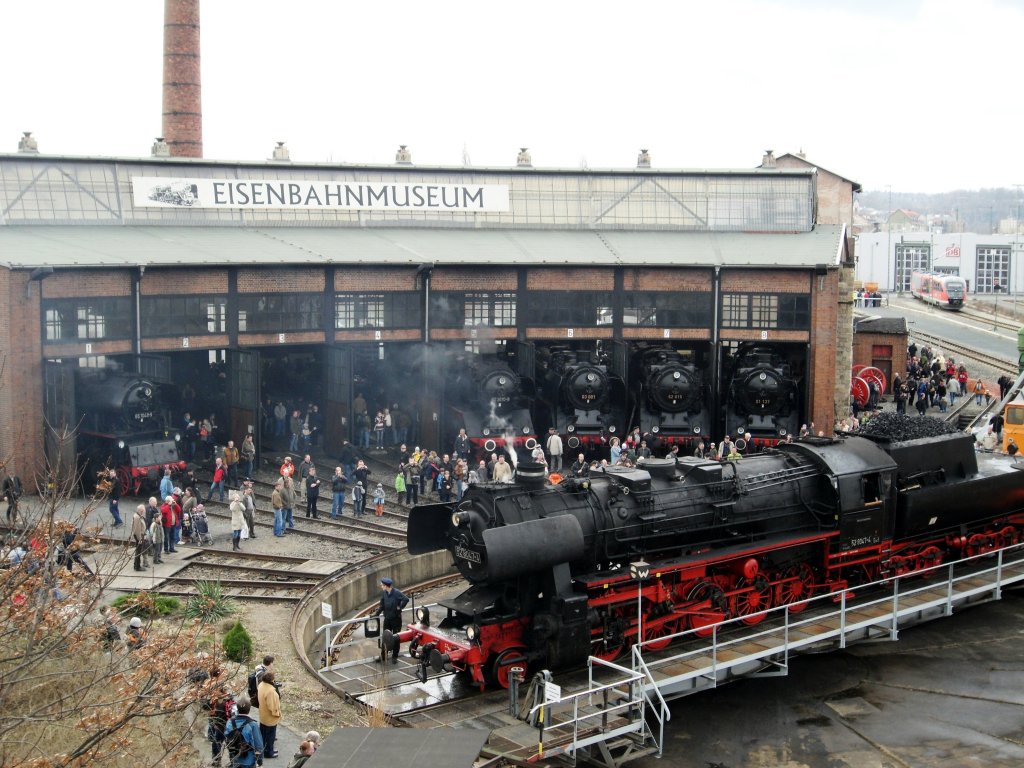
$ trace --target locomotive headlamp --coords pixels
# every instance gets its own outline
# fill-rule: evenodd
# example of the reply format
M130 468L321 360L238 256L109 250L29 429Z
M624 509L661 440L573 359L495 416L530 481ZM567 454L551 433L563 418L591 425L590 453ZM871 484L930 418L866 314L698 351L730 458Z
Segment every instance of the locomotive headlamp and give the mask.
M488 436L490 433L490 429L486 427L484 428L483 428L482 432L484 436Z
M652 433L657 434L660 432L660 426L656 425L652 427Z
M174 441L176 442L180 442L181 440L181 434L179 433L175 433L174 437Z
M458 527L469 522L469 514L465 512L457 512L452 513L451 522L454 527Z
M681 378L681 373L678 371L674 371L672 375L673 380L677 380Z
M571 433L576 431L575 430L575 425L571 424L567 426L567 431Z
M496 447L495 440L489 439L484 442L484 447L485 451L490 452L494 451ZM485 430L485 435L487 434L489 430Z
M703 428L699 425L693 427L693 430L694 434L700 434Z
M475 624L471 624L466 627L466 633L467 639L471 642L475 642L479 639L480 635L480 627Z
M784 428L780 428L779 431L779 435L783 437L787 436L787 430Z
M760 381L764 382L767 378L767 374L765 372L761 372L758 377Z
M430 617L429 610L426 606L421 606L416 608L416 619L418 623L424 626L429 626L430 622Z
M609 425L608 428L608 432L614 434L616 431L616 426L614 425Z
M498 384L502 386L504 386L507 384L507 380L504 376L500 376L498 379ZM764 376L764 374L761 375Z
M117 445L119 449L123 450L126 446L126 444L124 440L119 440Z
M524 435L528 435L531 431L529 426L525 426L522 428L522 432Z

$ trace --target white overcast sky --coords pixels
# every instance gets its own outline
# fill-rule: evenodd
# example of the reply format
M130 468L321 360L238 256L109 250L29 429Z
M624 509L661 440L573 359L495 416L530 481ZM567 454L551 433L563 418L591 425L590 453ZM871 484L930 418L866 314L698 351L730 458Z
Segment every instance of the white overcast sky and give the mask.
M408 144L417 165L462 165L464 149L476 166L512 166L519 146L529 147L537 167L632 168L639 148L649 148L655 168L733 168L757 166L767 147L779 154L804 150L809 160L877 190L936 192L1024 184L1020 144L1024 98L1020 50L1024 47L1024 0L750 0L446 2L361 2L338 0L202 0L204 155L219 160L264 160L278 139L287 141L293 160L391 164L398 144ZM147 156L161 126L163 0L4 0L0 5L0 152L14 152L22 131L32 130L45 154Z

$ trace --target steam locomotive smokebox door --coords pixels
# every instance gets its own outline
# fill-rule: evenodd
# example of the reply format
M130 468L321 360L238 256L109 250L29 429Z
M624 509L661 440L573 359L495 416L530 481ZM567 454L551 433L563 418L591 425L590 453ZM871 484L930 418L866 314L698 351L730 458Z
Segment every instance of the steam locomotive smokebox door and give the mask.
M446 532L450 524L453 508L450 504L430 504L415 507L411 510L407 528L407 544L410 554L415 555L425 554L443 549L447 546Z

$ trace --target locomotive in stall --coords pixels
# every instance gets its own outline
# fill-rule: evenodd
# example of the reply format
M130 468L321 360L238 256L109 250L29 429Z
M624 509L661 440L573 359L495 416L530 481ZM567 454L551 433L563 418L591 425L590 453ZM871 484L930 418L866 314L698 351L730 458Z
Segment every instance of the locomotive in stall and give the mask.
M909 440L884 437L807 437L731 463L699 459L649 460L636 469L609 468L551 485L537 467L520 466L516 484L471 486L461 503L422 505L411 510L407 544L412 555L447 549L470 588L435 608L440 617L418 608L416 621L397 634L385 632L381 641L389 650L406 642L425 682L428 672L466 672L476 686L508 685L511 667L560 669L582 666L590 655L613 660L637 642L639 617L646 649L658 650L670 644L669 634L691 629L708 636L715 624L734 617L752 626L776 605L800 612L815 593L839 594L859 584L913 573L953 558L983 553L1018 542L1024 522L1024 474L1002 458L976 454L971 436L953 432ZM627 565L642 558L650 564L650 577L638 583Z
M156 488L166 468L175 476L187 467L180 454L181 434L168 432L170 422L167 385L145 376L113 369L77 368L75 372L75 397L77 409L81 416L77 431L77 452L83 481L90 485L101 470L115 469L123 492L138 495L143 488Z
M510 455L532 450L537 444L531 412L533 389L532 380L519 376L506 361L492 356L472 355L458 361L449 382L449 400L455 428L465 428L470 439L474 461L502 450Z
M734 356L728 380L725 410L725 432L731 435L749 433L757 446L773 445L791 435L797 434L800 424L799 385L785 359L772 348L749 343L740 346Z
M957 311L963 308L966 297L966 283L964 279L958 276L928 271L920 271L916 270L911 273L910 290L912 296L927 303L951 310Z
M680 444L684 453L691 453L697 439L709 438L711 429L710 390L704 373L706 366L699 364L692 353L670 348L655 347L640 350L634 355L633 368L638 388L634 410L637 415L641 434L653 436L652 449L659 451L666 445Z
M624 410L620 405L624 399L624 385L620 377L614 375L606 358L600 351L576 350L560 347L545 351L538 355L538 367L541 371L537 404L538 420L543 426L552 427L563 438L568 449L593 455L621 430L625 417Z

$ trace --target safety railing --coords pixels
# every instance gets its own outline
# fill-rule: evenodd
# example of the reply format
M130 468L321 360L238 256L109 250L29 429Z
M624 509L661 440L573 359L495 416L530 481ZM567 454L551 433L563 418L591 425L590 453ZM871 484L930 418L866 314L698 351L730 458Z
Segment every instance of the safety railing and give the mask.
M669 667L691 666L690 671L663 675L677 685L700 677L716 686L723 671L757 660L765 660L784 674L792 651L833 639L844 649L852 633L865 629L887 627L888 639L897 640L901 618L937 609L948 617L956 604L990 592L992 599L999 599L1004 585L1024 580L1024 544L1019 544L858 586L857 592L885 591L877 597L851 601L849 591L822 594L793 605L779 606L763 612L764 627L756 630L749 628L750 616L730 619L699 629L692 629L646 641L634 647L633 666L643 672L649 688L664 686L667 680L657 680L658 673ZM667 642L687 642L698 645L680 654L644 659L644 645L656 643L662 649ZM922 602L918 596L935 592L939 584L946 586L940 595ZM760 647L757 652L736 654L735 650L743 645ZM722 638L723 633L742 624L745 631ZM992 566L979 568L978 564L988 559L994 560ZM837 603L836 609L820 610L825 603ZM945 582L925 577L945 574ZM883 606L886 610L872 616L872 609ZM701 637L710 630L710 637ZM812 604L820 607L810 611Z

